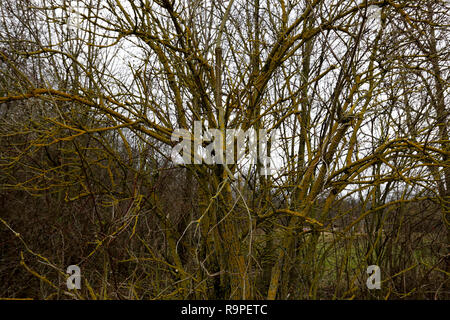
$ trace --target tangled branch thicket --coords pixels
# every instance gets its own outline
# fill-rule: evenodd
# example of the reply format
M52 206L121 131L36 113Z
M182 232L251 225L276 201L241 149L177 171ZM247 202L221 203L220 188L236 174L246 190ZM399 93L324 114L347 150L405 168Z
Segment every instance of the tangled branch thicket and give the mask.
M290 0L212 1L190 0L73 0L0 0L0 298L81 299L449 299L449 220L450 202L449 83L450 79L449 2L434 0ZM175 164L171 158L173 130L181 128L194 134L194 121L201 121L203 128L255 130L264 129L281 133L272 151L280 169L271 176L261 175L261 161L232 164ZM81 290L66 289L66 267L77 264L83 273ZM368 290L366 267L376 264L381 268L381 290Z

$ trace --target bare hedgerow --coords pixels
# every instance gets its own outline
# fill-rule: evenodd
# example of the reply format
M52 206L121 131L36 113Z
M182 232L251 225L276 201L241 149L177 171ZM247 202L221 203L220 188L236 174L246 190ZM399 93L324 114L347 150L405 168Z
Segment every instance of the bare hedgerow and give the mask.
M355 298L368 299L448 298L448 225L450 178L448 134L449 8L445 1L378 1L354 2L322 0L300 1L88 1L4 1L0 10L0 251L0 281L7 284L0 292L0 297L123 299L285 299ZM201 121L202 128L280 131L281 135L269 154L276 160L280 170L268 177L260 174L263 163L178 165L171 162L172 134L178 127L194 134L194 121ZM67 265L80 265L84 277L81 291L69 292L65 285ZM367 265L378 264L383 273L381 290L366 290Z

